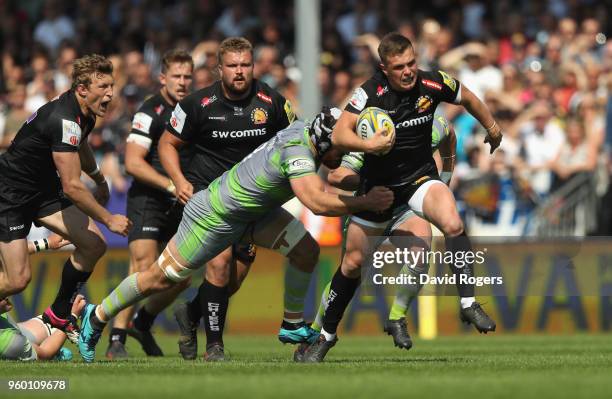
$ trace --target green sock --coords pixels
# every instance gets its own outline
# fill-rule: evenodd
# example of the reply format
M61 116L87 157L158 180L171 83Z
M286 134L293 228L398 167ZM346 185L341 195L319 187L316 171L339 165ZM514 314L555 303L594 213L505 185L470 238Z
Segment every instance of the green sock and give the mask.
M137 286L137 275L140 273L134 273L125 278L101 303L102 308L106 316L110 319L114 317L122 310L136 303L145 297L140 292Z
M327 300L331 284L330 280L325 287L322 293L320 305L318 309L316 317L311 326L314 330L321 331L322 327L323 319L324 314L327 307Z
M303 312L305 299L308 289L312 273L307 273L302 271L291 265L286 268L285 275L284 308L288 312Z
M421 284L407 284L398 286L395 298L389 314L389 320L398 320L405 317L410 305L421 289ZM405 274L412 275L419 279L419 273L416 269L412 268L405 264L400 271L400 274Z

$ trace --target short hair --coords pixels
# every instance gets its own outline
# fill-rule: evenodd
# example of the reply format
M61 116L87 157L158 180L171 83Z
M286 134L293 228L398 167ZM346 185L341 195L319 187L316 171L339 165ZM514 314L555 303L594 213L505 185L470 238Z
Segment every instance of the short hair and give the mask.
M112 75L113 71L113 65L109 59L97 54L90 54L76 60L73 65L72 80L72 85L71 87L74 91L78 85L82 84L88 87L91 83L91 77L94 73L98 73Z
M388 57L396 55L401 54L408 48L414 49L413 48L412 42L407 38L398 32L390 32L383 37L378 47L378 52L380 59L382 63L386 63L388 61Z
M163 55L161 69L161 73L166 73L170 66L172 64L176 63L181 64L185 63L190 65L193 70L194 64L193 59L191 55L187 51L180 49L174 49L168 51Z
M230 37L223 40L220 44L218 50L217 58L219 63L221 63L223 55L229 52L249 52L253 56L253 47L251 43L246 39L242 37Z

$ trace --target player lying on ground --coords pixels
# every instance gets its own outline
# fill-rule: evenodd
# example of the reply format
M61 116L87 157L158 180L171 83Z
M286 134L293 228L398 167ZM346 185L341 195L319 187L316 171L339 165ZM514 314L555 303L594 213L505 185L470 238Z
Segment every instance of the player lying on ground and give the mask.
M7 360L47 360L70 361L73 356L71 351L63 346L67 338L66 334L43 321L42 314L23 322L15 323L7 313L13 308L9 298L0 299L0 359ZM77 319L82 313L86 303L83 295L77 295L72 305L71 314Z
M61 347L67 338L63 332L52 327L42 320L42 315L37 316L25 322L15 323L7 313L13 308L9 298L0 298L0 359L19 360L46 360L50 359L59 360L69 360L73 357L70 350ZM37 252L62 248L71 243L56 234L51 234L48 238L27 242L28 251L29 255ZM76 300L72 308L72 313L80 314L85 305ZM0 273L4 273L4 267L0 261Z
M412 211L408 209L392 220L388 230L389 240L399 248L404 247L408 241L413 244L412 250L420 251L430 249L432 232L430 223L419 217ZM410 349L413 344L407 329L406 318L409 307L421 288L421 285L404 285L397 287L396 295L389 314L389 319L385 322L384 331L392 336L395 346L405 349ZM443 182L449 185L455 163L456 141L454 130L443 116L436 116L432 128L432 152L438 152L441 165L440 175ZM344 156L340 168L330 171L327 181L332 185L348 191L357 190L359 183L359 173L363 164L363 153L352 153ZM322 321L331 282L326 285L323 291L320 305L315 319L311 327L316 331L320 331L322 327ZM401 273L418 275L423 270L427 270L430 265L419 265L414 268L403 266ZM307 345L303 344L295 351L297 360ZM397 237L404 237L401 241L393 240ZM472 311L472 308L466 308L464 312ZM479 323L486 321L478 319Z
M316 172L321 163L334 169L339 166L342 154L331 146L331 132L336 121L329 109L325 109L311 125L295 122L258 148L233 168L211 183L208 188L195 194L186 205L178 232L171 240L158 260L147 271L129 275L99 306L87 305L79 341L79 350L84 360L90 362L94 360L96 345L107 322L121 310L154 293L169 289L187 278L196 270L235 242L246 241L269 248L278 249L295 241L296 237L289 236L279 237L278 230L274 228L276 220L292 217L280 206L295 196L315 214L336 216L367 209L375 212L385 210L393 201L393 193L386 188L374 187L367 194L355 197L326 193L324 183ZM291 267L286 273L285 288L285 317L302 317L304 300L314 266L310 260L306 266L298 257L290 258ZM318 258L318 245L313 253L306 258ZM300 240L315 241L308 235ZM380 140L379 134L370 140Z
M456 260L463 259L463 254L473 249L464 229L452 192L440 179L431 152L431 133L435 110L440 101L461 105L487 129L488 134L484 141L491 144L491 153L499 146L502 138L501 130L488 109L472 92L455 79L442 71L430 72L419 70L412 43L399 33L393 32L383 37L378 49L381 61L380 69L353 94L334 130L333 141L344 151L365 152L362 172L363 188L382 185L394 190L395 202L388 211L377 213L366 211L351 215L346 234L346 246L341 265L332 279L320 338L305 350L303 360L309 362L321 362L337 341L336 330L345 310L359 285L363 263L374 251L367 238L379 236L384 233L390 221L407 206L418 215L435 225L445 236L446 250L451 252ZM395 125L395 142L391 139L378 148L359 138L355 131L359 113L369 106L381 108L390 115ZM461 317L472 323L481 332L493 330L496 326L476 301L473 285L463 283L458 285L462 311ZM473 266L470 262L450 265L459 282L473 275ZM470 313L463 310L471 307ZM488 321L481 324L478 319Z

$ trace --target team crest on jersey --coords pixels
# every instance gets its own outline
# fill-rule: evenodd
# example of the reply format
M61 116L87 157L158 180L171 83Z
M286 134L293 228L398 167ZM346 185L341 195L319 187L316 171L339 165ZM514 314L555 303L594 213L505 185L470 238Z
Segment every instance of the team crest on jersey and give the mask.
M202 98L201 102L201 106L204 108L208 106L217 100L217 99L216 95L214 95L210 97L206 97Z
M154 108L154 112L158 115L162 115L161 114L164 110L165 109L164 105L160 104Z
M234 116L243 116L243 108L241 107L234 106Z
M81 140L81 136L82 132L80 126L76 122L64 119L62 119L62 142L74 146L78 146Z
M266 123L268 119L268 115L266 111L262 108L255 108L251 113L251 118L252 122L256 125L264 124Z
M365 91L360 87L354 91L352 96L349 102L353 107L359 111L363 110L367 102L368 96Z
M272 104L272 98L269 96L268 96L262 92L258 92L257 95L257 97L261 99L263 101L267 103Z
M445 84L453 91L457 90L456 89L456 81L451 76L446 73L442 71L439 71L439 72L443 78L444 84Z
M435 89L439 91L442 90L442 86L440 83L430 80L426 79L422 79L422 83L426 86L430 88Z
M388 92L388 86L384 86L378 85L376 92L376 96L379 97L380 97Z
M415 107L418 111L418 113L420 113L424 112L429 109L432 105L433 103L431 97L427 95L422 95L424 96L421 96L417 99Z

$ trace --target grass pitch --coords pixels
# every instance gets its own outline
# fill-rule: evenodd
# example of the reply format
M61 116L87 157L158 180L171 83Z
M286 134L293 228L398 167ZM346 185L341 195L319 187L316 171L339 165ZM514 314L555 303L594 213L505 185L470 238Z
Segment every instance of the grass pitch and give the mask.
M428 398L609 398L612 391L612 338L608 336L496 336L483 336L444 337L433 341L416 340L415 345L409 352L393 348L389 337L342 337L323 364L306 365L292 363L292 347L278 343L274 337L229 336L226 340L227 352L232 359L226 363L209 364L202 361L184 362L177 353L176 336L160 336L160 342L166 354L164 358L145 358L135 341L128 339L128 349L136 358L124 361L102 361L106 345L106 335L98 348L98 361L92 365L76 361L68 363L44 362L34 363L0 362L0 398L25 397L122 398L137 397L175 399L184 397L195 398L305 398ZM44 393L12 393L7 390L6 380L12 378L37 378L60 377L69 379L69 392L60 394Z

